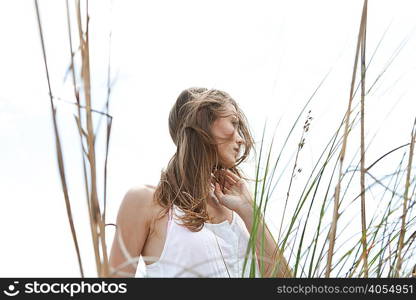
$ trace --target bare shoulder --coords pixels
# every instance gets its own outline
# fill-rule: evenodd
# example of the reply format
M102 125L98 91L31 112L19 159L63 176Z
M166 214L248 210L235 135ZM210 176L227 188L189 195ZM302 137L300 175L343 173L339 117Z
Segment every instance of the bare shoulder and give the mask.
M140 186L131 187L126 193L122 201L117 218L119 219L136 220L141 222L148 223L153 217L155 210L157 210L159 205L154 200L154 193L155 187L148 185L138 185Z
M126 263L126 258L140 256L146 244L150 232L156 201L153 200L154 196L154 188L144 185L130 188L125 194L122 200L118 211L116 223L116 232L110 254L109 264L114 270L118 268L121 273L113 275L117 277L128 275L127 277L134 276L137 268L137 263L131 264L121 268L121 265Z
M140 185L132 187L127 191L126 196L127 196L131 199L141 200L141 202L151 202L153 197L154 191L156 187L146 184L142 184L144 185Z

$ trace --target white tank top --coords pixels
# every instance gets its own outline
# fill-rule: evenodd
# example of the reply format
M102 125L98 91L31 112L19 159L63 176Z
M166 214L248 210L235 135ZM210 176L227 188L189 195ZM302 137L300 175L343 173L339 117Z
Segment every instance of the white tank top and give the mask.
M205 223L202 229L198 232L193 232L179 224L184 224L177 218L185 213L180 208L174 205L175 212L172 216L170 209L169 214L167 230L165 242L160 258L155 262L145 266L145 277L157 277L161 278L172 277L240 277L249 277L252 254L250 250L244 273L243 275L243 268L249 237L250 236L244 222L238 214L232 211L232 222L225 221L217 224ZM257 259L255 254L255 271L256 277L260 277Z

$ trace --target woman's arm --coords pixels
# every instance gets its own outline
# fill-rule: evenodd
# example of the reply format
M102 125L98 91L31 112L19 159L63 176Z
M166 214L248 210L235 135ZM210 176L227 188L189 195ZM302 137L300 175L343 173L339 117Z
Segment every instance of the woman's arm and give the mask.
M141 253L149 232L150 224L150 216L153 193L149 188L143 187L131 189L126 193L123 199L118 212L116 224L117 226L113 241L109 260L110 270L110 277L134 277L137 269L138 259ZM131 261L130 264L126 262Z
M261 277L293 277L292 273L288 264L268 228L261 213L258 218L259 222L256 233L252 233L254 202L250 192L249 192L245 182L235 174L228 170L224 170L222 174L224 181L223 191L219 184L215 182L215 188L214 193L220 203L233 210L242 218L251 236L256 236L256 253L259 260L259 267L261 266L260 262L264 263L264 272ZM264 237L264 245L263 249L264 253L263 258L261 254L261 250L263 235ZM264 234L263 233L263 226L265 227ZM260 213L257 209L256 211Z
M260 267L262 262L264 266L264 272L262 273L262 277L293 277L292 272L286 260L273 237L265 222L262 214L258 211L259 215L256 237L256 254L258 259L260 273L262 271ZM244 222L248 231L253 235L252 229L253 225L253 203L251 200L251 204L248 204L241 207L237 212ZM261 251L261 247L263 237L264 235L263 257ZM263 225L265 230L263 232Z

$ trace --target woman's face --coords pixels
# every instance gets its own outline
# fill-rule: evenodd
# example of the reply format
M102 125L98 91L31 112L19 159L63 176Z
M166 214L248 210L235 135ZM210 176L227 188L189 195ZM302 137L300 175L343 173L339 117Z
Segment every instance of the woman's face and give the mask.
M217 144L218 153L220 161L224 167L229 168L233 167L235 164L241 149L241 144L243 143L243 139L241 137L238 133L239 120L234 106L228 103L225 105L226 111L222 116L220 116L212 123L211 128L212 133Z

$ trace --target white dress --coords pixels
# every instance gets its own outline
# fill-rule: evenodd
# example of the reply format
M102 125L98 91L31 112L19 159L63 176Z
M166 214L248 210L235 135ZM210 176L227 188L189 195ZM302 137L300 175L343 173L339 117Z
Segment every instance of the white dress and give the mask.
M178 217L185 213L178 207L173 205L175 213L173 214L169 210L169 215L167 231L165 243L160 257L157 261L145 266L145 277L156 277L160 278L175 277L240 277L249 277L252 254L249 252L244 274L243 273L243 268L249 237L249 233L243 221L239 215L233 211L232 214L232 222L225 221L217 224L205 223L202 229L198 232L193 232L181 225L181 221ZM257 259L255 254L255 277L260 277Z

